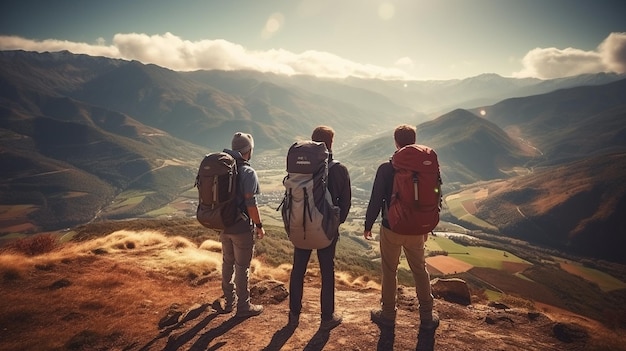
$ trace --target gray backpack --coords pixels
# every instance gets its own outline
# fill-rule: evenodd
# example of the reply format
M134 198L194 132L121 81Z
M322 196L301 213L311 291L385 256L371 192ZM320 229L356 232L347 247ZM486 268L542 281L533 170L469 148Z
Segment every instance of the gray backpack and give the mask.
M300 141L293 144L290 148L287 155L287 175L282 182L285 188L283 201L279 207L285 228L290 240L295 247L303 249L321 249L329 246L338 235L339 221L339 208L334 205L327 185L329 168L328 161L329 154L324 142Z

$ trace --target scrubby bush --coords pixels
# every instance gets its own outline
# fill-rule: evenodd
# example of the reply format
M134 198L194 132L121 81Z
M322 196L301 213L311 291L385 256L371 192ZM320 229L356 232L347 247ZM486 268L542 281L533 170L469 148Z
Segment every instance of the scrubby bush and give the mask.
M58 240L57 237L51 234L42 234L38 235L35 235L24 238L17 239L9 243L5 248L5 250L23 254L30 256L35 256L50 252L55 249L58 244Z

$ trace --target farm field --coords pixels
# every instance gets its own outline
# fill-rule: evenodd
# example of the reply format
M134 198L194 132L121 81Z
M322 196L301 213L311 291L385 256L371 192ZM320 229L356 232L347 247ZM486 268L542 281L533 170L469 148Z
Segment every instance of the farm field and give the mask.
M35 229L37 227L29 222L27 216L31 213L37 210L37 207L33 205L25 205L0 205L0 228L2 228L4 232L11 233L16 233L27 232ZM17 235L17 237L21 237L25 235Z
M505 250L476 246L467 246L457 243L437 232L435 236L430 236L426 244L427 251L437 255L425 258L432 277L460 277L475 289L482 290L485 298L495 301L505 301L537 308L546 308L546 306L570 310L587 309L586 314L599 316L597 310L589 310L587 305L594 305L591 301L618 298L626 288L626 282L599 270L584 266L578 262L557 257L553 257L544 263L532 263ZM402 259L401 268L409 270L406 260ZM581 283L583 278L588 284Z
M128 190L130 191L125 191L119 194L113 202L113 203L107 210L112 212L124 210L125 208L132 207L137 205L143 201L146 196L153 192L148 192L136 190Z
M581 263L555 258L559 264L560 268L569 273L580 277L588 281L595 283L602 291L607 292L623 289L626 289L626 283L619 280L605 273L589 267L584 267Z
M445 198L445 202L451 214L460 220L468 222L478 227L488 230L497 230L497 228L489 223L473 215L476 211L474 203L478 200L485 198L488 194L488 190L485 188L473 188L450 195Z
M530 263L508 252L494 249L477 246L464 246L456 243L450 239L442 236L430 236L427 249L433 251L444 251L448 253L447 256L466 263L474 267L482 267L503 270L508 267L507 263L530 265Z
M467 271L474 267L471 264L464 262L453 257L445 256L434 256L426 259L427 264L438 271L441 274L446 275L451 274L455 274Z

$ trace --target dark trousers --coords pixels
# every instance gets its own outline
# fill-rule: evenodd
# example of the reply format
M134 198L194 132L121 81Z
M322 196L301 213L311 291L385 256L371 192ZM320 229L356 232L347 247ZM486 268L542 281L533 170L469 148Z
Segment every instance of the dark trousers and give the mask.
M321 306L321 319L326 320L331 319L334 312L335 293L334 268L334 261L336 246L338 239L337 237L327 248L316 250L320 268L322 281L321 286L320 302ZM297 315L301 314L302 304L304 278L312 250L294 248L294 257L289 286L289 301L290 311Z

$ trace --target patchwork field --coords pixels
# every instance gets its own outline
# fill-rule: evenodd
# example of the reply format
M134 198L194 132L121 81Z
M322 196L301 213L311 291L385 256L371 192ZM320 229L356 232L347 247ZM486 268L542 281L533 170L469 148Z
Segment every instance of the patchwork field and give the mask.
M544 310L551 307L573 311L602 320L604 318L611 321L618 320L618 315L622 309L621 305L626 287L626 282L616 277L622 276L616 270L617 276L586 266L579 262L551 256L540 262L535 258L530 262L513 254L509 251L477 246L466 246L455 242L441 233L431 236L427 243L427 250L439 255L425 259L433 276L455 276L464 279L477 292L481 292L488 300L503 301L509 304ZM614 312L610 306L617 306Z
M453 257L443 256L434 256L426 259L427 264L431 266L439 272L444 275L465 272L469 270L475 266L457 259Z
M36 226L29 222L27 216L31 213L37 210L37 207L33 205L0 205L0 227L4 233L22 233L29 232L36 229Z
M480 228L484 228L487 230L497 230L497 228L489 223L473 215L476 211L475 202L488 196L488 188L472 188L461 192L447 196L445 200L448 209L453 216L461 220L471 223Z
M605 273L592 268L586 267L579 263L560 259L556 259L559 263L560 268L571 274L576 275L588 281L595 283L602 291L607 292L623 289L626 289L626 283L619 280Z
M448 238L439 235L430 237L428 241L433 241L442 251L446 251L449 257L457 259L475 267L483 267L501 270L505 270L505 262L510 263L518 263L530 265L530 263L508 252L494 249L477 246L464 246L455 242ZM436 246L429 243L429 250Z

